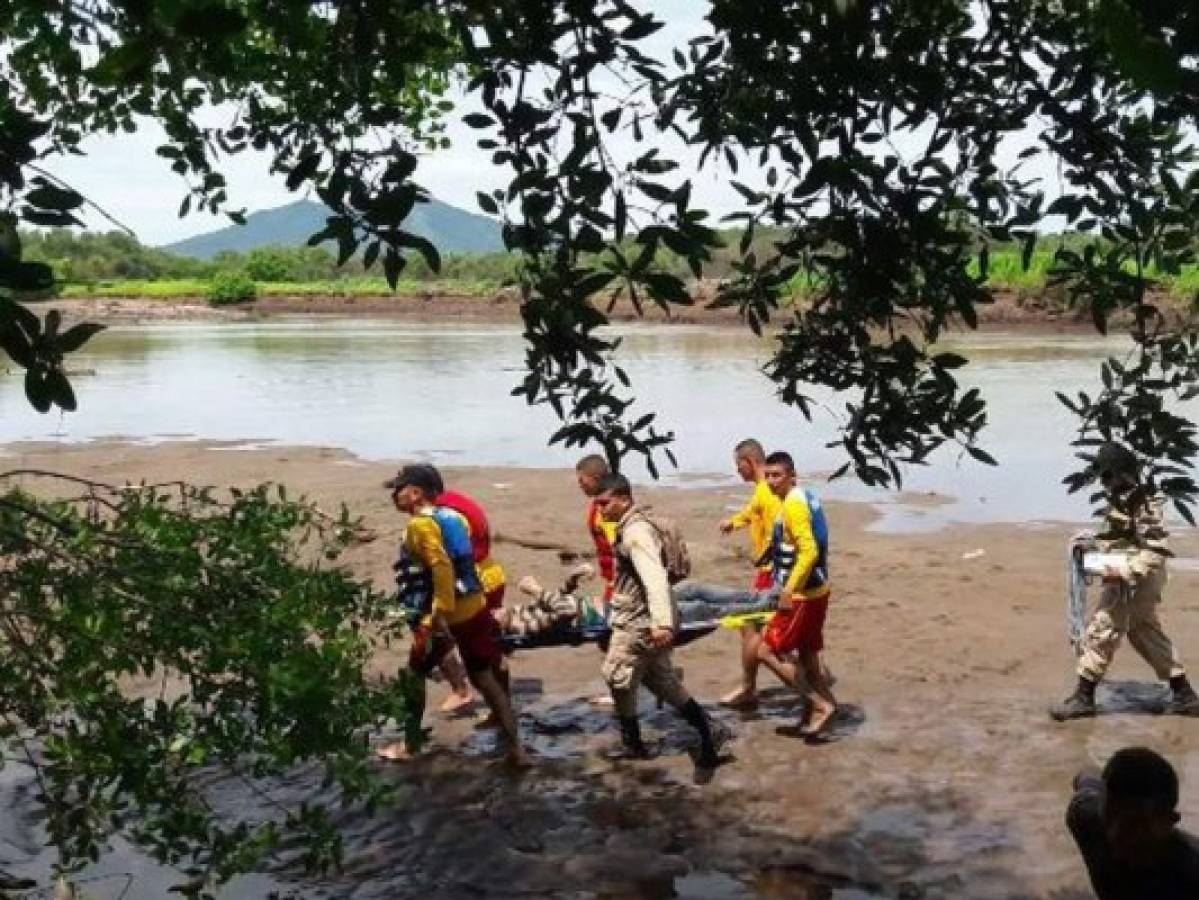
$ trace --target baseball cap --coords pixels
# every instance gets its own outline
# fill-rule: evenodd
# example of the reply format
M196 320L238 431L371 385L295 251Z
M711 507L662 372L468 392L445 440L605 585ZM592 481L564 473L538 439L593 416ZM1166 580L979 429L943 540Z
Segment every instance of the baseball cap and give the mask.
M444 482L436 467L428 464L414 464L404 466L397 472L396 476L383 483L383 487L392 491L397 491L407 486L415 486L422 489L431 496L436 496L444 492Z

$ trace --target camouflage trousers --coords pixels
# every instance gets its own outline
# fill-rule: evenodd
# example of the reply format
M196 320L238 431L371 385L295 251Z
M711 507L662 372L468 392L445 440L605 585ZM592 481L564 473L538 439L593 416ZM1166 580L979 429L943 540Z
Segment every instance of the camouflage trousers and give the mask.
M1164 567L1151 570L1132 586L1110 583L1104 585L1096 608L1083 635L1078 662L1078 675L1096 683L1104 677L1124 636L1153 669L1158 678L1164 681L1185 671L1168 636L1164 632L1158 611L1167 577Z
M657 648L651 643L648 630L631 630L622 628L613 630L607 653L602 668L602 674L611 691L618 716L628 718L637 716L637 689L642 685L661 701L680 711L690 698L673 666L670 648Z

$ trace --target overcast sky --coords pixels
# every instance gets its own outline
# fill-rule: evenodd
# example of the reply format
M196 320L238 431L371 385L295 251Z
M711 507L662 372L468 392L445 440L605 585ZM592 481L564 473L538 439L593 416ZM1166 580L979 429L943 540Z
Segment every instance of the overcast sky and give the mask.
M47 167L134 231L146 244L162 244L229 225L228 218L196 213L180 220L176 213L186 190L180 178L169 170L168 162L154 153L164 137L159 127L149 123L138 133L95 137L83 144L85 156L55 160ZM477 133L457 123L456 116L448 132L454 147L424 155L415 177L437 199L477 213L476 193L506 184L511 173L490 163L490 153L476 149ZM287 192L282 176L270 175L268 155L249 151L223 160L221 167L229 182L230 209L244 208L251 212L283 205L304 196ZM644 0L639 5L652 9L667 25L647 42L646 50L666 58L672 48L705 31L707 3L697 0ZM739 197L728 185L729 172L720 164L697 172L694 154L668 141L663 152L681 161L684 176L693 177L695 202L720 215L737 207ZM103 230L112 227L92 211L84 216L89 227ZM736 177L753 185L761 180L749 167L743 167ZM632 137L617 137L617 151L632 151ZM461 115L474 105L468 97L456 115Z

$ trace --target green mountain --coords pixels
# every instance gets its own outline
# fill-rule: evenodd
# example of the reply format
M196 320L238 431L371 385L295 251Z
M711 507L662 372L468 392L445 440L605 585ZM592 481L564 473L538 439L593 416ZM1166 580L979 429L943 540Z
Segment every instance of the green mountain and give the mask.
M186 256L207 259L223 251L247 252L255 248L270 245L304 245L309 237L323 229L329 210L322 204L308 200L301 200L280 207L248 214L244 225L234 225L165 245L161 249ZM426 203L417 205L404 223L407 229L430 240L441 253L485 253L502 251L501 224L479 214L470 213L436 200Z

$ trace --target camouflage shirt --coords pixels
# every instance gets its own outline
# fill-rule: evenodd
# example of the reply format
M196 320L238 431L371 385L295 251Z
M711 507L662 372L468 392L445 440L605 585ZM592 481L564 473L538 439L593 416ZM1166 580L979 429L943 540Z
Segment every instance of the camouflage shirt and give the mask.
M1109 507L1104 514L1102 531L1095 537L1101 552L1128 552L1130 560L1130 567L1135 575L1144 575L1151 569L1163 567L1168 557L1173 555L1169 547L1169 534L1165 524L1164 510L1166 501L1160 496L1154 494L1129 510L1125 510Z

